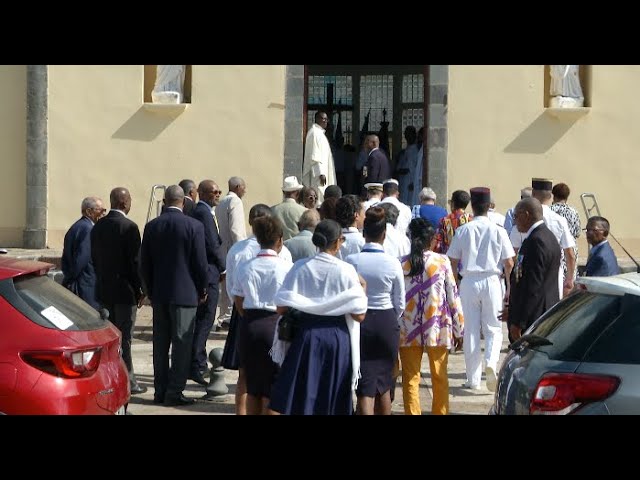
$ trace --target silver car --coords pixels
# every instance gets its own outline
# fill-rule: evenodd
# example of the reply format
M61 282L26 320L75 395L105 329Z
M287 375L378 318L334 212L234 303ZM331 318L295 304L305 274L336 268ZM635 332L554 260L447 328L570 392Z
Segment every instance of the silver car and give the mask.
M579 290L557 304L538 319L519 340L510 345L511 351L505 360L500 371L493 405L489 413L503 415L517 414L522 415L538 414L547 415L583 414L592 415L627 414L640 414L640 273L628 273L610 277L583 277L576 281Z

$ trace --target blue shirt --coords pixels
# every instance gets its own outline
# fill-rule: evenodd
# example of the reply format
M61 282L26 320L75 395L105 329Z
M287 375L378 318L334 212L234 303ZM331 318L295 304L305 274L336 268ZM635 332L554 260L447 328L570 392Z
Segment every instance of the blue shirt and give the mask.
M430 222L434 229L438 229L439 223L441 219L447 215L447 212L444 208L437 205L422 205L420 208L420 217Z

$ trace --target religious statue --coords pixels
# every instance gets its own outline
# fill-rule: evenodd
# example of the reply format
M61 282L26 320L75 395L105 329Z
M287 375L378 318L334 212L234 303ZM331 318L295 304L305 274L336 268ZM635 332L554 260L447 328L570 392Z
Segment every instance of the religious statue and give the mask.
M186 65L157 65L156 79L153 91L151 95L153 103L159 103L178 104L183 102L185 71Z
M584 95L580 84L579 71L579 65L550 65L550 74L551 78L550 93L550 107L555 108L574 108L583 107L584 103Z

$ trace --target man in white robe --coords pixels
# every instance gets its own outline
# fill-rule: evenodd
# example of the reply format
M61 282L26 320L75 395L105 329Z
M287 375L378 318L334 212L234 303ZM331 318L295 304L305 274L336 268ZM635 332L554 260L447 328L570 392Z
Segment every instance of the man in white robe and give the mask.
M302 180L305 186L315 187L318 192L318 207L324 200L324 192L327 186L336 184L336 178L334 162L329 142L325 134L328 123L328 117L326 113L322 111L318 111L315 115L315 122L312 126L307 134L305 142L305 149Z

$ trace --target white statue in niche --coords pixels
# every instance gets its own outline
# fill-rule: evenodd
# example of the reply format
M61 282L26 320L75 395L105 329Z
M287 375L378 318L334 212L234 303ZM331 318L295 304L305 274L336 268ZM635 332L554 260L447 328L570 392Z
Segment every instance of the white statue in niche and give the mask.
M155 84L151 95L153 103L176 104L183 103L185 73L186 65L157 65L156 78Z
M584 95L580 84L579 71L579 65L550 65L550 74L551 78L550 93L550 108L576 108L584 106Z

